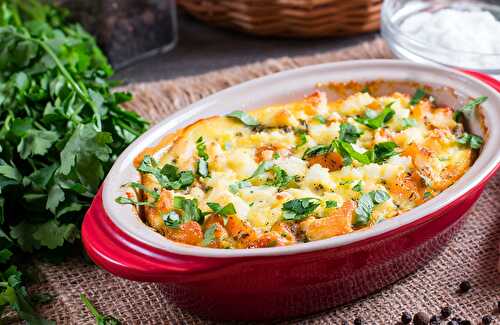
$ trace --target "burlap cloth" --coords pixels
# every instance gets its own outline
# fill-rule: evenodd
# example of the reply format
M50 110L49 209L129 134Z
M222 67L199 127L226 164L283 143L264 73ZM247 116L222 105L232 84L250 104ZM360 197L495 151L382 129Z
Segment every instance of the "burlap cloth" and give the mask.
M492 179L477 204L469 214L466 224L447 248L422 269L377 293L348 305L296 320L290 320L286 323L321 323L340 324L342 319L351 321L359 315L370 324L395 324L403 310L413 312L422 311L432 314L438 313L441 305L452 305L459 315L478 321L483 314L492 312L494 303L500 299L500 277L496 269L498 236L500 228L500 174ZM60 324L94 324L94 320L83 306L79 298L80 293L84 292L94 301L99 310L115 316L128 324L156 324L179 323L199 324L205 321L180 309L161 295L155 284L133 282L116 277L94 266L87 265L78 258L57 266L40 263L36 264L47 281L33 288L34 291L47 292L57 296L52 303L41 307L42 314ZM154 122L158 121L172 113L205 96L240 82L275 72L306 65L352 59L387 58L392 57L383 41L377 40L339 51L307 57L271 59L264 62L212 72L203 75L156 82L132 85L128 88L135 94L135 100L127 106ZM464 296L455 293L458 283L466 278L474 285L472 291Z

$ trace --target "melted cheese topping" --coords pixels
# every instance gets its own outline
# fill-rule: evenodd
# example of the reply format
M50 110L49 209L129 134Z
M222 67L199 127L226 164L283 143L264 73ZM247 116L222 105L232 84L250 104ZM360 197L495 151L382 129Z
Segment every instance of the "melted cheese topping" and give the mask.
M453 120L451 108L434 108L429 101L423 100L416 105L410 105L410 96L398 93L388 96L375 98L366 93L357 93L343 100L328 102L324 93L316 92L299 102L263 108L249 113L260 123L260 127L248 127L236 119L227 117L215 117L199 121L177 133L175 140L160 160L160 166L167 163L176 165L180 170L191 170L195 175L197 159L196 140L202 137L208 156L209 177L197 177L193 184L184 190L163 190L155 177L150 174L142 174L143 183L147 189L161 192L160 200L153 206L143 208L146 222L168 238L183 243L222 248L239 248L266 247L322 239L347 233L373 225L385 219L394 217L417 206L447 188L463 175L472 163L474 155L471 149L457 142L457 135L463 127ZM350 146L359 153L366 153L379 143L392 142L396 144L395 153L381 162L363 163L353 158L351 164L336 152L304 159L305 150L316 145L326 145L339 139L341 123L349 123L363 133ZM200 220L187 222L178 227L167 226L163 220L165 213L175 211L181 216L186 212L173 207L174 196L197 200L199 211L211 211L208 203L216 203L222 206L233 204L236 214L227 215L208 214ZM282 205L292 199L315 198L319 204L312 212L292 220L285 220ZM388 197L384 202L374 203L365 222L361 227L357 220L363 195L377 191L387 193ZM395 114L380 128L373 129L359 122L358 118L370 112L373 117L389 105ZM281 187L271 184L276 175L270 169L255 177L250 178L264 160L284 171L293 180ZM245 186L234 186L243 181ZM337 205L327 204L334 201ZM304 136L307 142L302 144Z

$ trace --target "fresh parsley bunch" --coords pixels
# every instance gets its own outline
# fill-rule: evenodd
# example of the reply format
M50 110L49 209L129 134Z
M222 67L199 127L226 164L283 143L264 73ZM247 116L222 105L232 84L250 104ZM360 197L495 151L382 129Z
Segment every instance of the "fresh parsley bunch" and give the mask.
M16 261L24 258L24 253L37 253L50 252L59 257L69 243L77 242L82 218L106 173L119 153L147 128L147 123L136 114L122 109L120 104L131 99L131 94L110 91L114 84L107 80L113 72L105 57L96 45L95 40L77 24L68 24L62 10L35 0L0 0L0 246L0 315L3 307L10 304L24 320L29 320L35 317L20 274L15 265Z

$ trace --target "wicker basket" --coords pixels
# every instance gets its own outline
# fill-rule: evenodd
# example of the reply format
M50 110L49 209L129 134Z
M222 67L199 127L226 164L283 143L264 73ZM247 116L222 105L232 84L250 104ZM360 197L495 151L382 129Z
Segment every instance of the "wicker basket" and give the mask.
M318 37L350 35L379 30L380 12L383 0L177 0L180 6L198 18L209 23L220 26L230 27L258 35L274 35L290 37Z

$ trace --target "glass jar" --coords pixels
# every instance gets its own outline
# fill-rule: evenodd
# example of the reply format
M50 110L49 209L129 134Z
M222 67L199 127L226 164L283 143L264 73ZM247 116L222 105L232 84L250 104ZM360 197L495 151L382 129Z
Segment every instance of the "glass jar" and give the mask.
M89 32L95 35L100 46L105 52L114 68L120 69L134 62L156 54L168 51L174 47L177 41L177 20L175 0L60 0L60 4L68 8L75 19L82 23Z
M497 20L500 20L500 6L498 0L385 0L382 9L382 17L381 30L383 35L394 54L401 58L417 62L425 63L438 64L457 68L474 70L500 78L500 53L481 53L472 51L468 52L444 48L445 47L433 47L410 34L406 33L401 30L401 26L406 19L417 14L424 12L433 12L444 9L467 10L481 10L490 12Z

